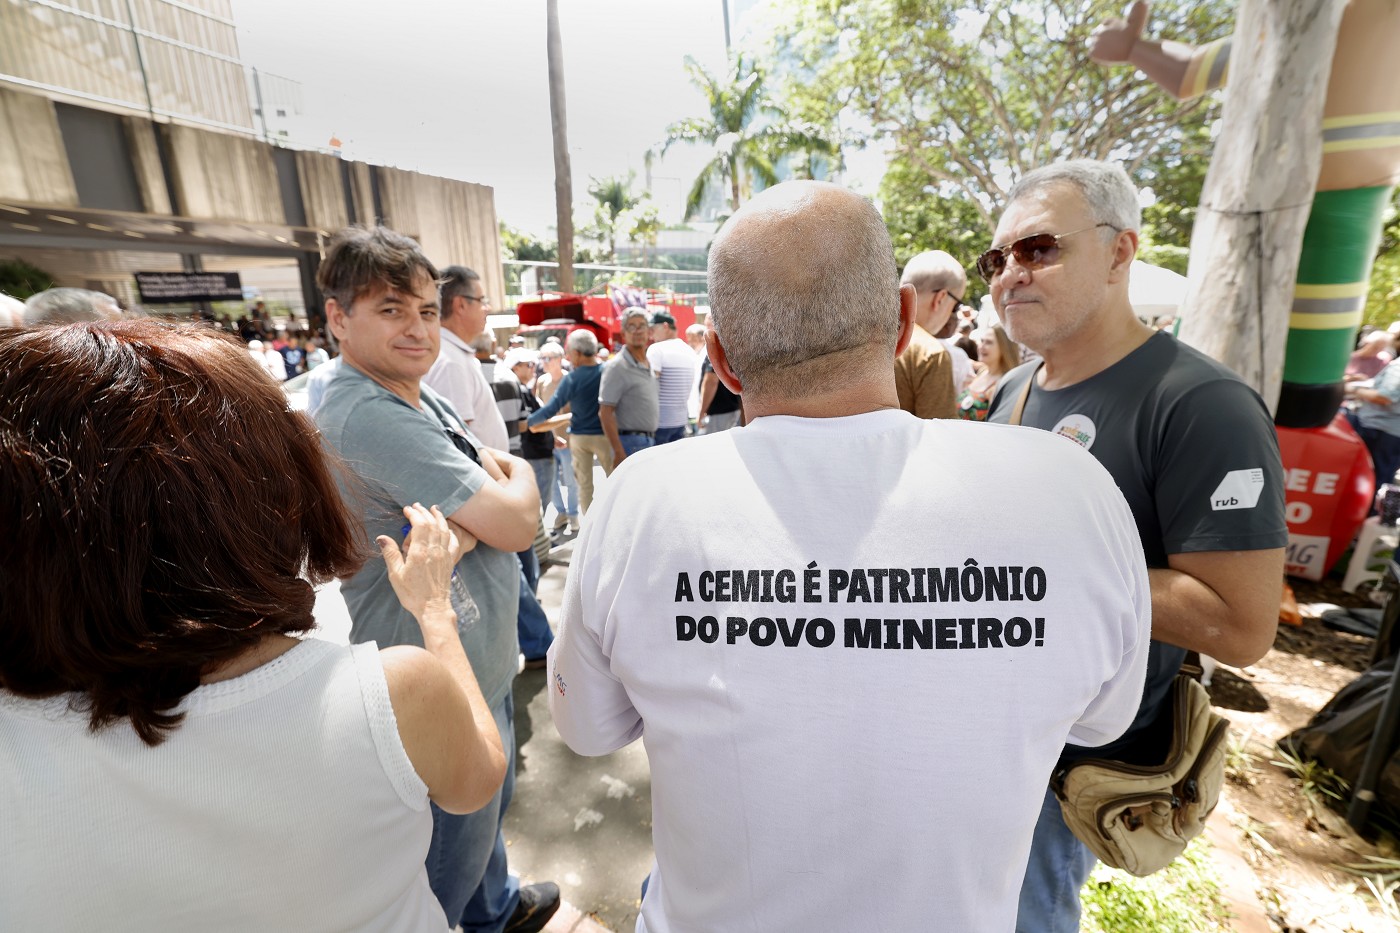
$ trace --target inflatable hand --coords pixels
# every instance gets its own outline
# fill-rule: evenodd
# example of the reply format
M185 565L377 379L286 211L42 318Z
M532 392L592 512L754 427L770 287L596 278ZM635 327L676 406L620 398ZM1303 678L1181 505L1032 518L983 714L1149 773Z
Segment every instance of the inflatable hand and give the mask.
M1143 0L1138 0L1127 9L1126 18L1115 18L1107 21L1095 29L1089 41L1089 53L1092 60L1102 64L1123 63L1129 61L1134 47L1141 35L1149 13L1149 4Z

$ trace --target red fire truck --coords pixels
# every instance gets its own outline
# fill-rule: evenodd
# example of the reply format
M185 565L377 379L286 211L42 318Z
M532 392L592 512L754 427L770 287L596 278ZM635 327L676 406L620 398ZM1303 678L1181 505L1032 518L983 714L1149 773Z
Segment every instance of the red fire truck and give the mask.
M570 332L579 329L592 331L602 346L614 349L622 344L621 316L629 307L644 307L648 312L665 311L675 319L678 333L683 335L686 329L696 322L694 296L654 290L608 285L604 293L580 295L565 293L544 293L531 300L522 302L516 308L520 326L516 333L524 338L526 347L537 350L551 337L556 337L562 344Z

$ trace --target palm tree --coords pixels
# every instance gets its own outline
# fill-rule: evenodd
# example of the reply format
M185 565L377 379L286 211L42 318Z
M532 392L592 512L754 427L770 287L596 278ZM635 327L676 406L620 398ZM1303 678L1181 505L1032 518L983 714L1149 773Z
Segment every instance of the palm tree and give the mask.
M703 143L714 147L715 155L696 180L686 201L686 219L695 215L713 182L728 182L732 211L739 207L746 170L766 186L778 183L773 161L788 152L835 154L835 145L815 127L784 121L782 111L764 94L762 73L739 54L733 58L723 81L708 72L688 55L684 62L692 83L706 95L709 116L684 119L670 125L658 150L663 154L675 143Z
M607 242L609 262L616 262L616 241L620 216L638 206L642 199L632 193L631 187L636 173L630 172L625 176L611 176L603 179L591 178L588 192L596 201L593 224L588 232Z

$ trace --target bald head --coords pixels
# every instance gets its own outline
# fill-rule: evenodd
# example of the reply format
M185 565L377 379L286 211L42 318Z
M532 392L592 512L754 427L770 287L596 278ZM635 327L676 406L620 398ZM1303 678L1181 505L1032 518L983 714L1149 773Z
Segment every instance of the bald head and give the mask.
M730 218L712 243L709 259L709 290L713 325L733 371L748 393L781 396L797 395L866 355L874 361L892 355L899 329L899 299L893 251L881 215L867 199L837 185L796 180L775 186L754 197Z

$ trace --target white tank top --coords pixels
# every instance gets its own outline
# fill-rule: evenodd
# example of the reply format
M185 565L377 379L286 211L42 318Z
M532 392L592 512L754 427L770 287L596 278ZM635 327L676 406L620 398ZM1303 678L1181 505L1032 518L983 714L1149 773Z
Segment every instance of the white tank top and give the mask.
M447 921L428 884L424 864L433 825L426 790L401 744L377 648L372 642L349 647L309 638L267 664L237 678L200 687L184 699L185 721L157 748L146 747L126 723L90 735L86 716L69 708L71 696L27 701L0 690L0 930L209 931L446 931Z

